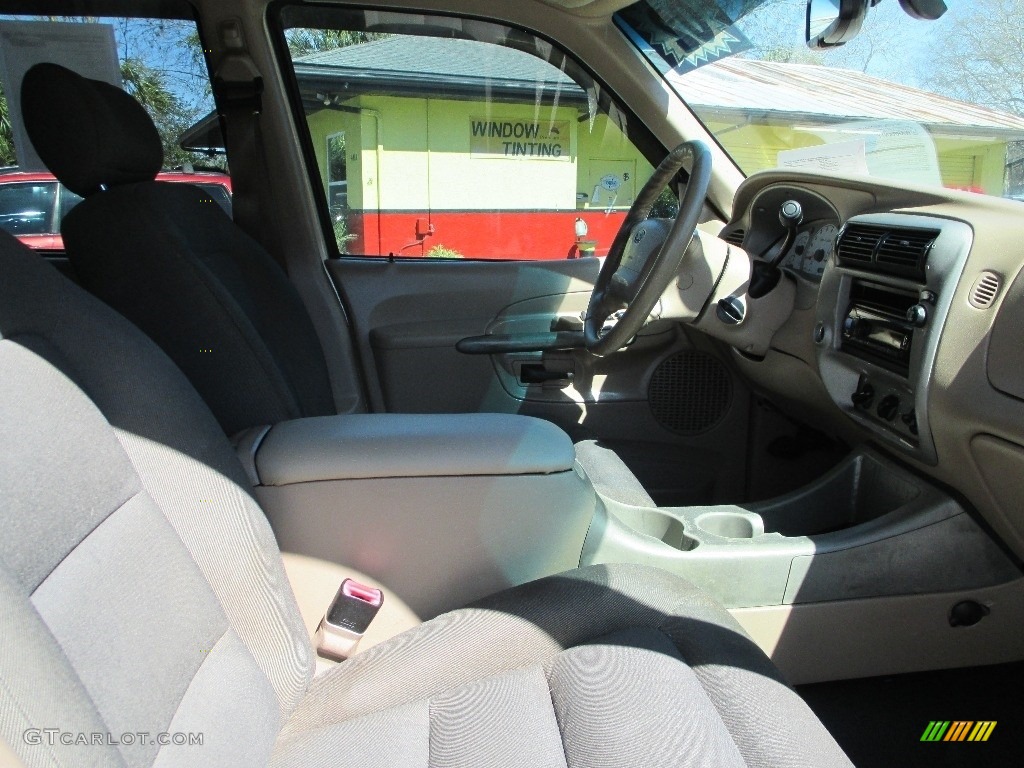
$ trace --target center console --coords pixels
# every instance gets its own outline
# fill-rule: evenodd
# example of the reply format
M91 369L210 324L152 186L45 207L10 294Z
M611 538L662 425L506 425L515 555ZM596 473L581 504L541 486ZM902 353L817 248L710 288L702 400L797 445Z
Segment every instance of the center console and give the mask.
M420 617L430 617L509 587L576 567L587 531L599 505L592 485L575 463L575 449L568 435L551 423L530 417L498 414L356 414L298 419L248 431L238 438L236 448L283 551L314 557L356 569L391 589Z
M854 216L838 235L836 267L825 271L819 291L814 332L820 376L834 402L853 419L869 429L880 442L932 465L937 459L929 422L929 389L939 340L948 315L953 294L972 244L972 230L963 222L918 215L891 213Z

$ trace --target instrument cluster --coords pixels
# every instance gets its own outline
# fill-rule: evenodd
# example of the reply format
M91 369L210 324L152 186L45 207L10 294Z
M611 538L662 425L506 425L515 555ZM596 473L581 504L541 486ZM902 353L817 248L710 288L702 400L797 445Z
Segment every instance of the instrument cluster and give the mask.
M819 221L803 227L794 240L792 245L780 264L782 268L791 270L801 276L816 282L820 281L826 265L834 253L839 230L838 226L830 221Z

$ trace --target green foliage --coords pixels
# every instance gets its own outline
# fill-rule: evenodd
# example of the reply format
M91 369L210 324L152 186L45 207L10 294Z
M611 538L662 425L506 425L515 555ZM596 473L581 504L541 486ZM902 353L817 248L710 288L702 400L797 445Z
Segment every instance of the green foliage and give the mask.
M0 166L8 166L16 164L16 155L13 137L13 132L8 110L8 106L6 97L0 89Z
M347 166L345 133L337 133L328 137L327 141L328 147L327 153L328 167L328 180L331 182L344 181L347 179Z
M446 259L458 259L465 258L463 254L453 249L445 247L444 245L438 244L431 248L426 254L427 258Z
M164 148L164 167L175 167L193 164L209 164L209 158L182 149L178 143L179 137L201 116L197 110L189 107L169 89L165 74L136 58L127 58L120 65L125 91L141 103L155 123Z
M356 237L348 232L346 217L340 213L332 214L332 226L334 235L337 245L339 254L348 254L348 243Z
M678 214L679 208L678 200L675 193L670 188L666 187L659 195L652 207L650 214L650 218L674 218Z
M314 53L338 49L387 37L386 34L360 32L345 30L327 30L303 28L298 28L285 31L285 35L291 56L295 58Z

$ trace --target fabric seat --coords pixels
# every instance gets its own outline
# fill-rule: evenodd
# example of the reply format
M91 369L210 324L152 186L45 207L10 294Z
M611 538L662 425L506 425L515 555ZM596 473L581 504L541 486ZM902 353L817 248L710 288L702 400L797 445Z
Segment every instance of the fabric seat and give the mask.
M627 565L590 568L528 584L424 623L313 679L313 655L268 524L247 490L244 472L209 409L169 359L132 325L72 284L5 234L0 246L0 427L5 442L0 460L0 736L27 766L252 766L264 764L322 766L849 765L838 746L726 611L686 582L655 569ZM202 744L181 744L179 734L201 736Z
M104 82L90 80L56 64L37 64L25 76L21 90L24 125L39 155L61 183L85 199L67 215L60 226L68 256L82 285L137 325L171 357L197 389L229 436L251 427L306 416L328 415L336 412L324 356L316 332L297 291L270 254L229 220L207 194L196 186L153 181L164 160L159 134L145 110L126 93ZM578 462L604 493L641 506L657 506L622 461L611 452L580 449Z

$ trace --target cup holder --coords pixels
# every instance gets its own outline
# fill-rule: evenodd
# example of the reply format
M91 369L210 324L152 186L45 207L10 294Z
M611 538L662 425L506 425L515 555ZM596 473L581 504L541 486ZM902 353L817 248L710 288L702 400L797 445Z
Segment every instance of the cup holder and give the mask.
M763 522L759 516L753 514L749 515L731 512L712 512L699 515L695 521L697 526L706 533L723 538L734 539L751 539L764 533Z
M668 525L664 533L659 537L662 541L672 547L681 551L688 551L693 549L699 544L696 540L686 534L683 523L673 518L669 518Z

